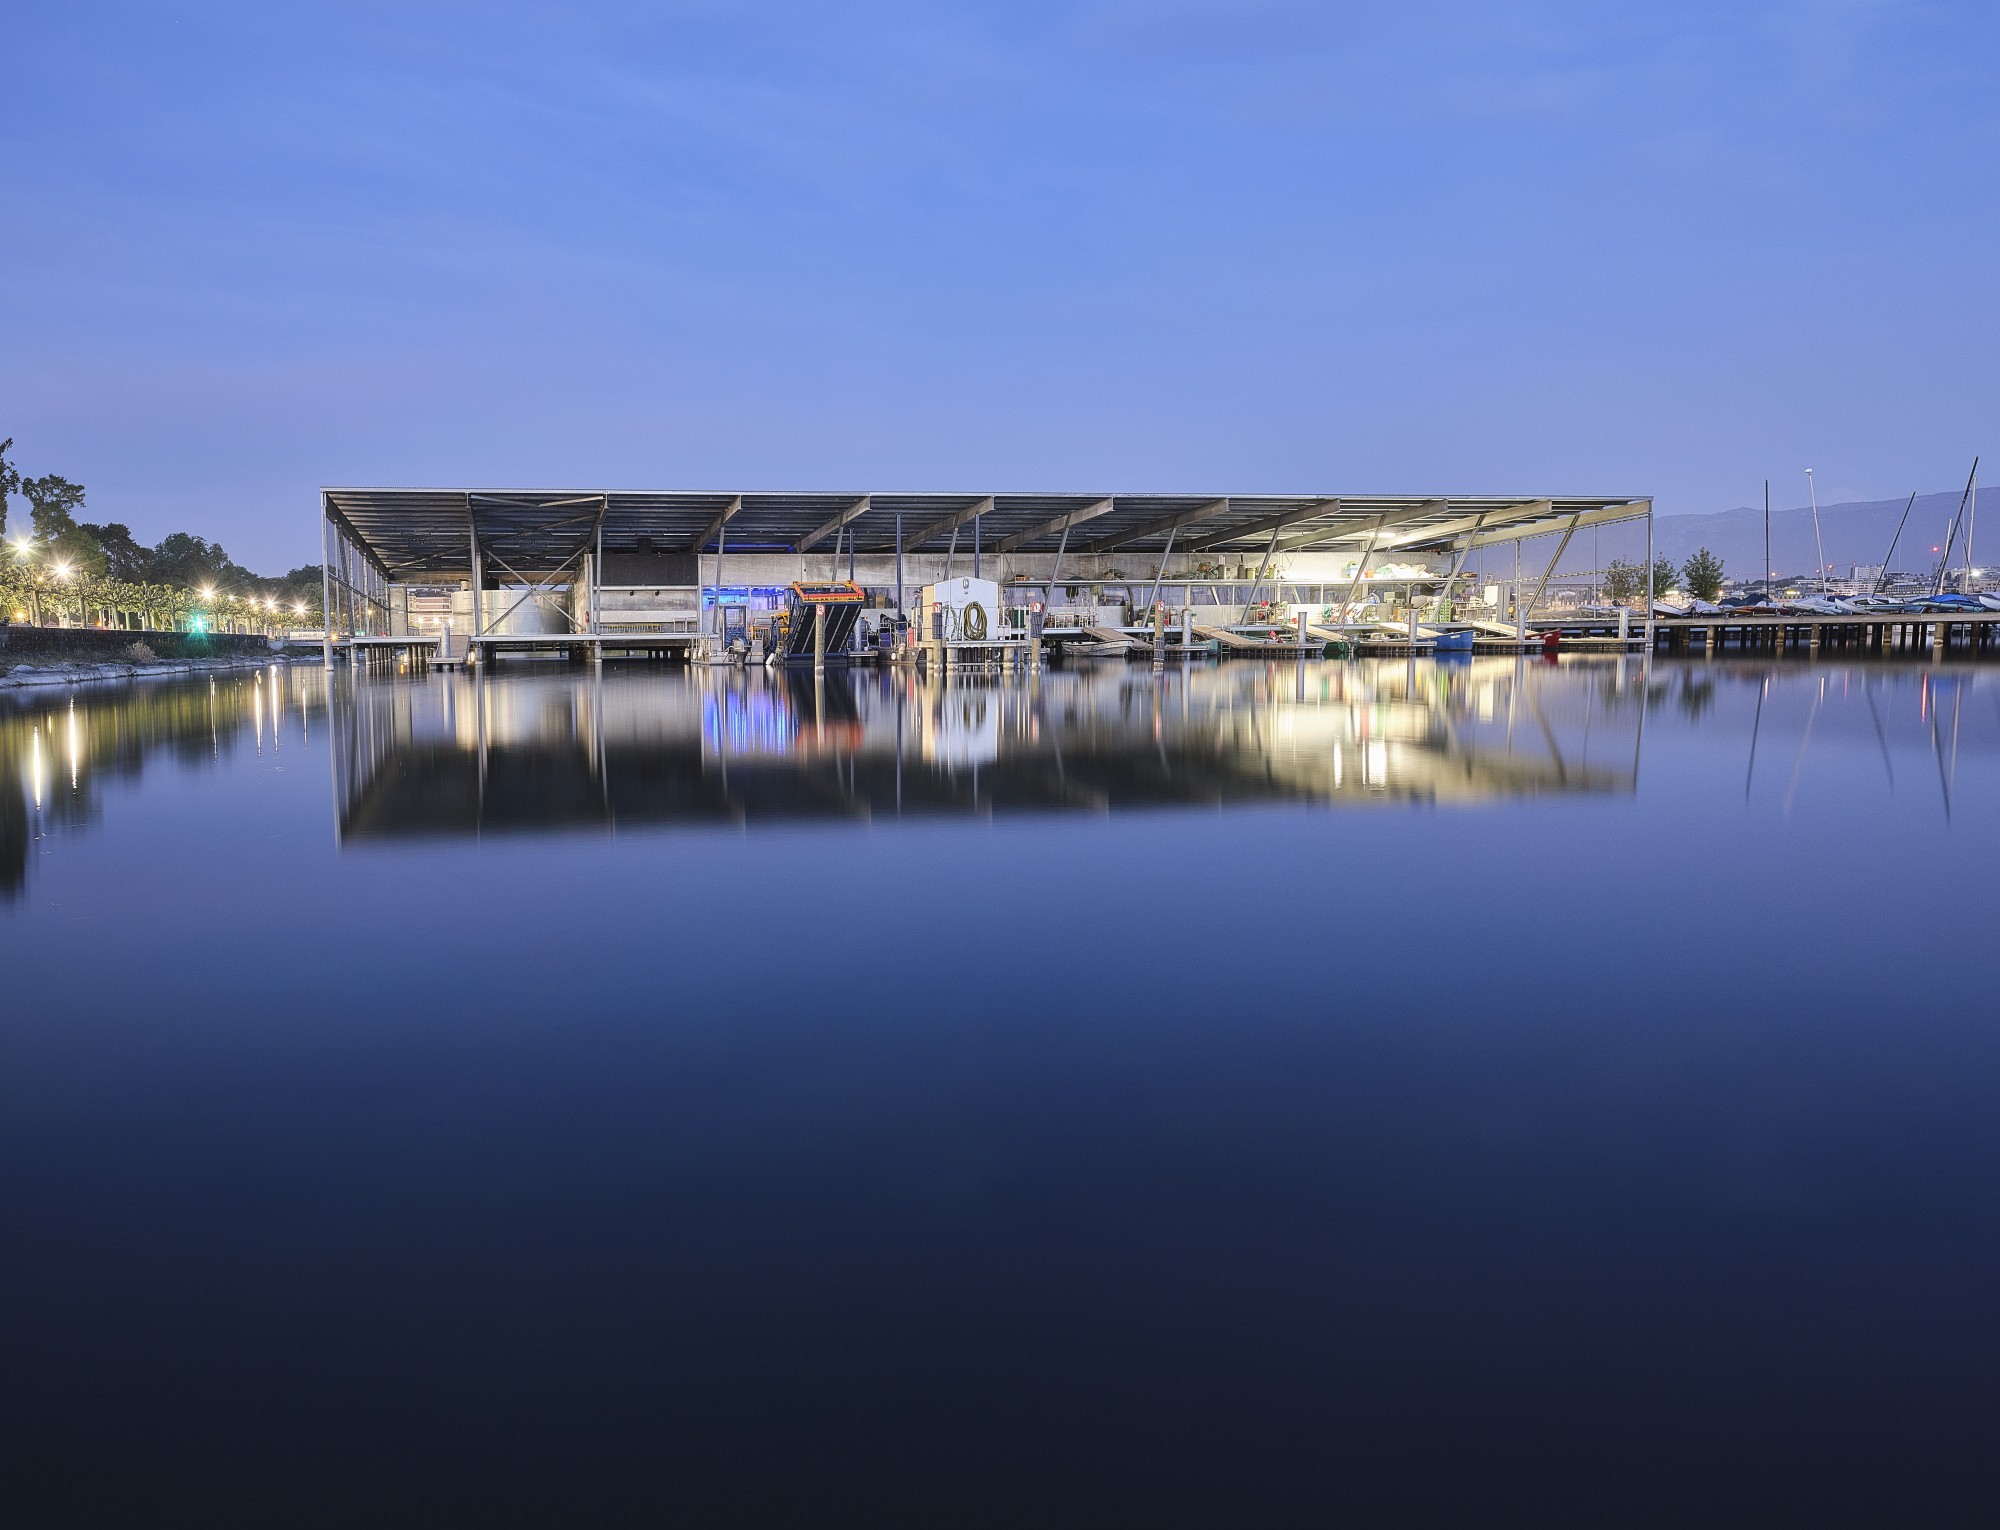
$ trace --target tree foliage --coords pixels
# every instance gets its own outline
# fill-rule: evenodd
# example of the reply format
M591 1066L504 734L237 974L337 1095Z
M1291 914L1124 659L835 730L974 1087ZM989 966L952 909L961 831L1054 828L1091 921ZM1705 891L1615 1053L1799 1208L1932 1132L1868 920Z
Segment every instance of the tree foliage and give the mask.
M7 455L13 446L13 438L9 437L4 442L0 442L0 536L5 533L9 496L20 492L21 478L18 470Z
M1685 589L1697 599L1712 602L1718 599L1722 591L1724 575L1724 562L1704 546L1698 549L1688 560L1681 571Z
M128 581L146 581L151 577L153 554L134 539L128 527L118 522L99 524L84 522L78 524L78 530L88 535L102 551L105 559L105 571L110 577Z
M1647 569L1645 564L1614 560L1606 567L1603 585L1605 597L1615 603L1637 603L1643 605L1646 598ZM1660 598L1679 585L1680 573L1668 558L1660 557L1654 561L1652 591L1655 598Z
M24 478L8 456L14 441L0 441L0 530L5 530L8 495L19 493L29 502L32 533L0 556L0 620L48 621L64 617L80 622L102 620L114 627L133 615L149 626L175 627L197 618L251 626L319 624L322 587L318 565L296 568L281 579L262 578L234 563L220 544L186 533L173 533L151 549L138 542L126 524L79 522L86 496L84 487L56 474Z
M1655 598L1664 597L1668 592L1679 587L1680 575L1672 561L1662 555L1655 560L1652 587Z
M21 491L30 504L35 537L48 542L77 527L73 512L84 505L85 493L84 487L53 473L37 478L22 478Z

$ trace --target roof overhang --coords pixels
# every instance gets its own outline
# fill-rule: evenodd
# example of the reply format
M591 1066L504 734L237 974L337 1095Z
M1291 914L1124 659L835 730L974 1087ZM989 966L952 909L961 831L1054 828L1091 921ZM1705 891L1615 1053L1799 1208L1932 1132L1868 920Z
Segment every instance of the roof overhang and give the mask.
M1054 554L1070 530L1069 552L1163 552L1172 536L1178 550L1348 550L1368 545L1418 552L1501 542L1646 516L1652 501L1642 496L1397 495L1385 494L1143 494L778 492L335 487L322 490L322 510L386 577L401 584L469 579L475 540L492 561L521 575L550 572L567 564L581 545L600 539L605 552L713 552L724 535L729 552L795 553L843 545L875 555L923 547L935 551L976 520L982 546L993 551Z

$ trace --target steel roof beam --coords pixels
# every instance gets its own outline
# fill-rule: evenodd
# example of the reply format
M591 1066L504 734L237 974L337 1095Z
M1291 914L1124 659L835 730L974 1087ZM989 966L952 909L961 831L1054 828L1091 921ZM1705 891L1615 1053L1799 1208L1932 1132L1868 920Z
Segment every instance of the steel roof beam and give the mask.
M813 530L795 544L794 551L798 553L808 552L823 539L839 530L868 511L871 504L871 496L864 496L838 514Z
M343 511L332 503L330 497L323 497L322 504L324 516L335 523L359 553L388 582L396 582L384 559L379 555L370 541L362 535Z
M1498 530L1503 526L1541 519L1553 514L1553 500L1539 499L1483 511L1479 515L1463 516L1451 521L1385 538L1377 549L1385 551L1427 541L1447 542L1469 531L1477 535L1488 527Z
M743 504L742 496L738 495L732 498L727 506L698 534L684 551L698 554L720 535L724 526L740 512Z
M997 554L1011 552L1031 541L1048 534L1061 532L1110 512L1115 506L1115 499L1108 497L1078 508L1073 509L1029 529L1015 534L996 543L994 549Z
M1531 524L1489 531L1474 537L1473 546L1479 547L1521 540L1562 530L1573 518L1577 529L1641 518L1651 513L1652 502L1649 498L1621 504L1604 506L1598 510L1549 515Z
M1195 539L1188 544L1188 552L1206 551L1233 541L1272 532L1329 513L1329 506L1337 513L1340 503L1339 498L1327 498L1204 538Z
M1377 537L1377 533L1390 526L1403 525L1449 509L1449 500L1431 500L1396 511L1386 512L1379 518L1356 524L1316 528L1284 541L1277 550L1279 555L1304 550L1315 545L1361 538L1365 534L1370 537L1372 550L1378 552L1412 541L1424 541L1444 533L1440 530L1425 529L1405 537Z
M1113 536L1079 549L1083 553L1098 553L1110 551L1164 532L1170 533L1180 528L1227 513L1232 505L1228 498L1221 498L1147 523L1139 527ZM1112 501L1102 502L1108 506Z
M906 553L914 550L926 542L951 532L993 509L995 497L987 496L917 530L904 536L900 550Z

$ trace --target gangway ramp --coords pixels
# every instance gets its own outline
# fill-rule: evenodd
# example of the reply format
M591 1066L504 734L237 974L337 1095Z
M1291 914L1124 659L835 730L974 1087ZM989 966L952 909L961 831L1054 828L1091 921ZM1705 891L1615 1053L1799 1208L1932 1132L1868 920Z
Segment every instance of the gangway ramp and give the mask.
M1120 644L1135 650L1150 651L1151 643L1118 629L1104 626L1087 626L1080 629L1087 635L1100 642Z
M1192 623L1192 631L1197 635L1217 642L1225 647L1241 650L1266 650L1273 645L1248 638L1223 627Z

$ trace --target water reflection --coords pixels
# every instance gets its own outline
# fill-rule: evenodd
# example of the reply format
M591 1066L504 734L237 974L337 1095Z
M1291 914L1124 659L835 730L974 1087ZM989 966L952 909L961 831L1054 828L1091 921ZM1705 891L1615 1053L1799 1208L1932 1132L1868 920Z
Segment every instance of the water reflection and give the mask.
M514 672L337 682L334 718L336 797L343 839L494 830L945 814L975 815L1273 803L1471 803L1540 793L1629 793L1635 785L1640 712L1637 666L1614 661L1554 668L1522 661L1478 659L1453 666L1380 660L1350 665L1229 665L1163 673L1120 665L1005 678L875 672L810 675L734 669Z
M330 1484L325 1523L405 1523L448 1501L471 1523L1569 1524L1677 1523L1991 1523L1999 1166L2000 1053L1981 950L2000 773L2000 666L1563 660L1089 669L1000 684L509 666L487 680L362 678L305 671L0 697L0 792L11 886L33 892L1 910L0 1202L9 1208L5 1489L20 1524L291 1523L301 1482ZM913 823L879 835L843 829L901 809Z
M107 789L137 786L150 768L166 764L185 769L211 768L244 754L274 758L295 744L309 749L319 739L326 701L326 675L319 667L276 664L253 670L232 671L192 680L181 678L0 694L0 901L22 893L37 845L100 825Z
M1270 804L1471 806L1555 794L1629 795L1638 788L1642 747L1700 741L1700 774L1733 771L1747 807L1787 815L1840 756L1866 760L1870 774L1843 773L1843 793L1918 793L1946 820L1953 813L1962 759L2000 747L2000 672L1987 667L1565 659L1560 663L1484 657L1456 663L1230 664L1155 675L1143 666L1105 665L1004 680L869 672L830 675L611 667L599 676L529 664L480 676L371 677L282 664L220 676L0 695L0 900L20 894L39 848L102 823L106 794L164 764L188 772L310 754L332 738L333 816L342 842L417 835L939 815L1084 812Z

